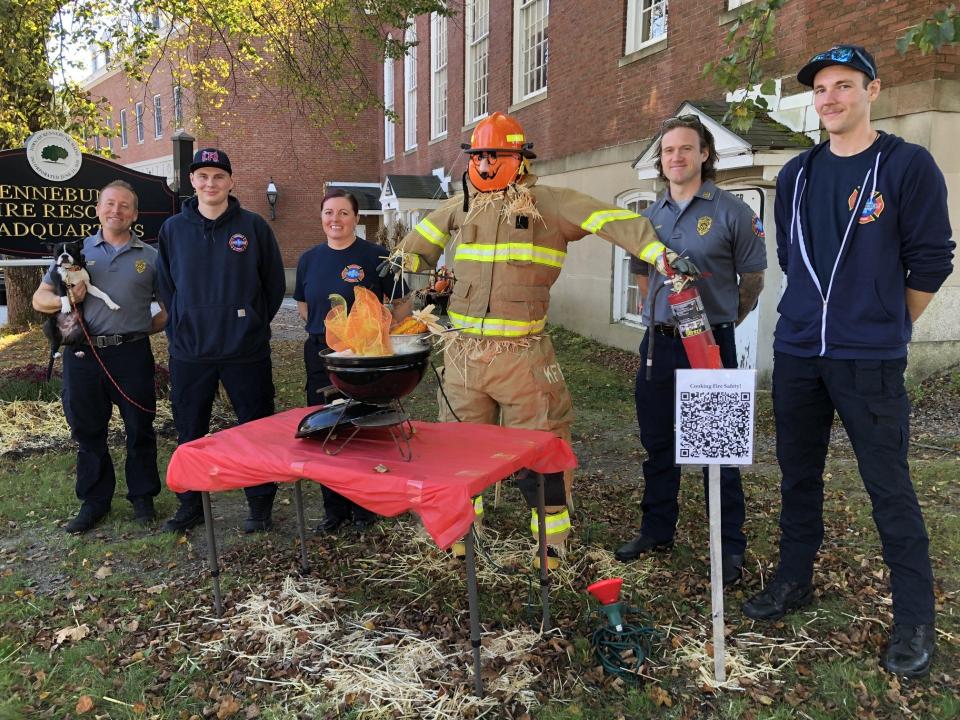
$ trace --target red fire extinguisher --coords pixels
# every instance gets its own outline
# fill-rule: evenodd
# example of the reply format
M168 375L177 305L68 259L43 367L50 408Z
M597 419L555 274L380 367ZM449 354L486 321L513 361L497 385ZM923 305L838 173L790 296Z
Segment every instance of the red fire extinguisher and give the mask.
M694 369L722 369L722 365L719 346L716 342L698 290L690 283L690 279L675 272L668 262L664 262L665 271L672 284L668 299L690 366Z

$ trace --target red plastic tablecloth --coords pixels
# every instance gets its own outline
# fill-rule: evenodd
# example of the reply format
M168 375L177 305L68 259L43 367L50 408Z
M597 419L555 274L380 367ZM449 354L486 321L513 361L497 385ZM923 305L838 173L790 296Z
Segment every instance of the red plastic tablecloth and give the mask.
M173 492L229 490L269 482L291 482L301 478L316 480L379 515L392 516L411 510L419 515L426 529L441 548L446 548L466 534L474 516L471 498L490 485L525 466L539 472L555 472L576 467L576 458L566 442L547 432L468 423L435 423L413 422L415 433L411 440L412 460L404 461L386 431L361 431L336 457L325 454L319 440L294 438L299 422L311 409L302 407L238 426L181 445L174 453L167 469L167 484ZM388 468L386 472L375 471L376 465Z

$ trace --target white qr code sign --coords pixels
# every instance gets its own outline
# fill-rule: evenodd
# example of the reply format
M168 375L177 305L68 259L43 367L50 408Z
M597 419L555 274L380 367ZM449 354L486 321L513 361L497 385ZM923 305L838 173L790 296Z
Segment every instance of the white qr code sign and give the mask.
M752 463L755 396L755 370L677 370L676 375L676 463L680 465L692 464L697 465L721 464L730 465L747 465Z

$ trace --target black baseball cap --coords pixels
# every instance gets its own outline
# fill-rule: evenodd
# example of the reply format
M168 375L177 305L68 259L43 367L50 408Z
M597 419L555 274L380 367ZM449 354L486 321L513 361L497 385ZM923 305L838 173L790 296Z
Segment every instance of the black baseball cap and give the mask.
M864 73L871 81L877 78L877 67L874 58L864 47L856 45L837 45L826 51L814 55L802 69L797 73L797 79L800 83L809 87L813 87L815 75L823 68L834 65L841 65L849 67Z
M223 170L232 175L232 167L228 156L224 151L216 148L205 148L197 151L190 166L190 173L204 167L214 167Z

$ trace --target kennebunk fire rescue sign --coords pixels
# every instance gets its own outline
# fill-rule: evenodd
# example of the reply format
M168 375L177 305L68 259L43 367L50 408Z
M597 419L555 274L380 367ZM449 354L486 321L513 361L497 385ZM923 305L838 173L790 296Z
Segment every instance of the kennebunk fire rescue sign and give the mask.
M27 258L50 256L56 243L80 240L97 232L100 225L95 211L100 189L113 180L124 180L134 187L139 199L138 219L132 228L147 242L155 243L161 223L177 210L176 196L168 187L165 178L134 171L98 156L81 154L76 144L64 133L46 130L34 134L28 141L26 148L0 152L0 255Z

